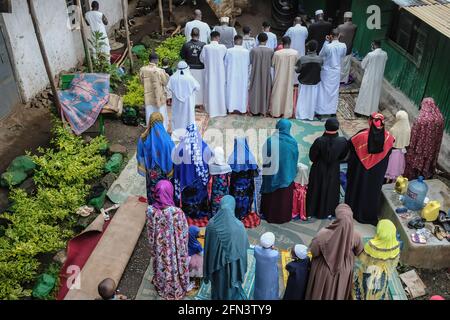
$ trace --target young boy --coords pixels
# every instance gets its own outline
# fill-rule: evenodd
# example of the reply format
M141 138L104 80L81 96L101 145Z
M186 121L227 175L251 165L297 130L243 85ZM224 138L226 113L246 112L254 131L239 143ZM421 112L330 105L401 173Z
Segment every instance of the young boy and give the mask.
M167 75L171 76L173 75L173 71L169 65L169 60L167 58L163 58L162 61L162 68L166 73Z
M243 47L250 51L255 47L256 47L256 42L255 38L251 36L251 28L247 26L246 25L243 29L244 36L243 37Z
M274 248L275 236L271 231L262 235L260 239L260 246L255 247L255 253L256 264L255 277L254 300L279 300L279 275L278 268L279 252Z
M127 300L127 297L123 295L118 294L118 292L116 289L116 284L114 280L109 278L108 278L104 280L98 285L98 292L101 297L102 300Z
M305 300L305 293L308 281L309 275L310 263L310 259L308 256L308 250L306 246L298 244L291 249L291 253L293 261L286 265L286 269L289 273L289 275L284 297L283 300Z

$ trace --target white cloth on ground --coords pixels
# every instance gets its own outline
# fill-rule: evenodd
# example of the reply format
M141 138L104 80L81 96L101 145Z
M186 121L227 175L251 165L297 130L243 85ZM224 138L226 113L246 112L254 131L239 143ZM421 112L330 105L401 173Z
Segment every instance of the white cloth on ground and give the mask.
M225 65L224 61L227 50L225 46L220 44L216 41L212 41L209 45L204 46L200 56L200 60L205 66L205 77L204 81L205 85L204 90L204 105L206 110L211 118L223 116L227 115L225 94L226 80Z
M250 65L250 52L242 46L235 46L235 47L228 49L225 57L226 79L226 104L228 112L238 111L242 113L246 113L248 104L249 67Z
M317 101L319 94L320 83L316 85L304 85L300 84L299 89L296 109L296 113L295 115L296 119L305 120L314 120L314 116L317 108Z
M165 105L158 107L150 105L146 105L145 107L146 115L146 124L148 128L148 126L151 114L155 113L153 112L157 112L161 113L164 119L163 125L166 130L166 132L169 128L169 118L167 108L167 106Z
M339 100L339 93L342 59L345 57L347 48L345 44L338 41L338 40L334 40L330 43L326 41L319 55L324 58L324 64L321 73L321 79L320 88L316 113L320 115L331 114L336 114Z
M374 112L378 111L384 73L386 63L388 58L387 53L380 48L378 48L366 55L361 64L362 68L365 70L358 97L356 103L355 112L359 114L369 116Z

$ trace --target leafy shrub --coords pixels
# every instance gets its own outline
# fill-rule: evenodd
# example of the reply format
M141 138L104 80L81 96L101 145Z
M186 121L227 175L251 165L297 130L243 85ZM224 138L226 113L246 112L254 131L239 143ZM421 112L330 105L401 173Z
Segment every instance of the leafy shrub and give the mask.
M138 75L135 75L127 84L127 93L123 98L124 107L128 107L139 108L143 106L144 104L144 88L142 84Z
M159 55L160 59L166 58L169 60L169 64L172 68L181 58L180 53L181 49L185 42L186 38L181 35L176 35L178 36L170 37L165 40L157 47L155 51Z
M11 222L4 232L4 236L0 238L0 299L18 299L31 295L31 290L23 289L36 279L39 263L37 256L41 254L52 253L65 247L68 239L74 235L70 227L75 223L74 212L84 204L90 189L87 182L98 177L102 174L105 160L99 153L106 143L105 137L94 138L89 144L85 144L81 137L75 136L58 122L54 126L53 133L55 137L51 142L54 149L40 149L41 156L31 156L37 167L34 179L37 189L36 195L31 197L23 189L13 189L10 195L13 205L10 212L0 215Z

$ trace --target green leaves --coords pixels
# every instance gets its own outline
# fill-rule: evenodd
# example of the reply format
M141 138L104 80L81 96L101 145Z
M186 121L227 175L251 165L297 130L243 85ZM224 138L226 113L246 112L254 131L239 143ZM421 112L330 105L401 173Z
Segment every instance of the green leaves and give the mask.
M37 167L35 174L33 178L37 187L36 195L30 197L23 189L13 189L10 194L13 205L10 213L5 213L0 216L12 222L4 231L4 236L0 238L0 299L18 299L31 294L30 290L24 290L23 287L35 280L39 266L38 255L55 252L65 247L67 240L73 236L73 231L69 228L74 222L73 215L78 208L83 205L90 190L88 182L102 175L106 159L99 154L107 142L104 137L95 138L89 144L85 144L81 138L74 135L59 122L55 122L53 130L54 138L51 142L53 149L39 149L40 156L31 156Z
M186 38L180 34L176 36L167 38L166 40L161 43L161 45L156 48L156 52L161 59L166 57L169 61L169 65L173 67L181 58L180 55L181 50L185 42Z
M125 107L139 108L143 106L144 104L144 88L142 84L138 75L132 77L130 81L127 84L127 93L123 98L123 102Z

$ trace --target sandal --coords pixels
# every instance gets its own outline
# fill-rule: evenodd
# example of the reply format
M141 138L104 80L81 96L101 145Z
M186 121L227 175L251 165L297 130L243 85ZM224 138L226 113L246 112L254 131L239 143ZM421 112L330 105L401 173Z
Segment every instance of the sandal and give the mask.
M437 239L441 241L446 238L448 237L448 236L447 232L441 227L442 226L436 225L434 229L434 230L433 234L435 235Z
M426 244L427 242L424 236L416 234L417 233L413 233L412 235L411 233L411 238L412 242L419 244Z
M413 229L421 229L425 227L425 225L422 218L421 217L417 217L408 222L408 228Z

